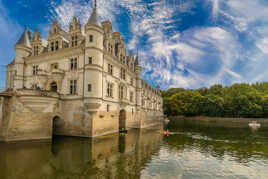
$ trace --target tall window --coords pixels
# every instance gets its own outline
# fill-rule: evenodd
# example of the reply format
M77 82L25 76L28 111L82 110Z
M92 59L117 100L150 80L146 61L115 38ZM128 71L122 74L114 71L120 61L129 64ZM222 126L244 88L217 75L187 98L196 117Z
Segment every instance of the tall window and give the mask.
M93 39L93 35L89 35L89 42L93 42L94 38Z
M93 58L92 57L88 57L89 62L88 60L89 65L90 64L93 64Z
M77 93L77 80L70 80L70 94L74 95L75 94Z
M125 80L126 78L126 72L124 68L121 68L120 75L121 79Z
M108 113L110 109L110 105L107 104L107 111Z
M54 51L54 42L51 42L51 51Z
M72 58L71 61L71 70L76 70L78 65L77 64L77 58Z
M33 75L37 75L38 73L38 65L34 65L33 68Z
M108 83L107 86L107 96L109 97L113 97L113 84L112 83Z
M39 52L39 47L38 46L34 46L34 56L37 56Z
M74 47L78 45L78 36L76 35L74 36L72 36L72 43L71 41L72 47Z
M130 79L130 84L133 85L133 78Z
M59 48L59 43L60 42L56 41L55 46L55 47L56 52Z
M130 102L133 102L133 98L134 94L133 92L130 92Z
M113 65L109 64L108 65L108 73L111 75L113 75Z
M120 85L119 88L119 99L123 99L124 97L124 86Z

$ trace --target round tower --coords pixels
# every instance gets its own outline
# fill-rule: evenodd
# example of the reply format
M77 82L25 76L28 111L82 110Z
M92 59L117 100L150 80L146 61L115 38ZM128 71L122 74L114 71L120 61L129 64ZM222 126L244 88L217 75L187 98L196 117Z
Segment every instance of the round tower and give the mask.
M104 33L103 29L98 20L97 8L97 4L95 0L93 11L86 25L85 26L85 36L86 34L85 43L85 65L89 67L87 68L86 66L85 79L85 83L89 83L85 85L85 91L86 91L85 95L90 97L94 97L101 98L103 94L102 93L103 89L102 82L103 75L102 77L103 63L103 51L104 47L103 43L104 37ZM88 89L88 85L92 86L90 92ZM91 70L93 68L96 70Z
M27 32L27 28L25 25L25 29L22 35L17 43L16 42L15 49L15 59L14 63L15 67L14 86L14 90L20 89L24 88L24 62L25 64L24 58L30 56L32 51L31 44L29 36L29 33Z
M136 81L136 103L138 107L141 107L142 89L141 84L142 79L141 74L142 76L142 68L139 63L139 59L137 54L134 64L135 65Z

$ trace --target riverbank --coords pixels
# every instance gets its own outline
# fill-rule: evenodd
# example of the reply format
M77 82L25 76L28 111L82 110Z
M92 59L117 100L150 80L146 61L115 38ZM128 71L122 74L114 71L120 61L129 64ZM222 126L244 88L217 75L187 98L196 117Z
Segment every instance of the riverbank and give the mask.
M169 125L175 125L186 124L188 123L201 125L209 127L223 127L240 128L244 128L248 127L248 124L253 121L256 121L261 124L262 127L268 127L268 119L262 118L230 118L212 117L208 117L202 116L194 117L174 116L167 118L170 120Z

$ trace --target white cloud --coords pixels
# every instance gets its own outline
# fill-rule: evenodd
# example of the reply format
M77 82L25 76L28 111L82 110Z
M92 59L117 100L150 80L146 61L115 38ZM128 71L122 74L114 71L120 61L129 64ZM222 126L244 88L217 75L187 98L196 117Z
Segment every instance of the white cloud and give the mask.
M173 87L181 87L194 88L211 85L215 83L230 84L236 82L252 81L258 79L264 79L263 75L255 75L268 66L259 64L263 61L264 56L258 53L268 54L268 39L267 41L268 29L263 25L256 25L256 23L262 24L267 22L268 16L267 12L268 8L264 0L208 0L212 8L212 16L216 23L223 19L225 23L221 26L201 27L194 27L181 32L177 28L177 24L181 22L182 17L177 15L183 13L194 14L193 10L196 6L195 1L168 1L155 1L151 3L145 3L141 0L123 0L119 1L115 0L98 0L98 9L101 21L109 19L113 24L115 30L119 31L118 15L122 12L128 15L129 22L126 22L132 35L127 47L135 51L142 42L142 48L139 53L144 70L143 74L145 78L153 80L164 88ZM60 4L52 3L51 13L67 29L73 15L78 16L83 24L85 24L92 10L92 3L82 3L78 0L63 0ZM249 47L239 41L239 33L245 33L245 38L253 41L253 47ZM238 66L241 62L243 66Z
M0 32L1 36L0 37L0 41L3 43L0 43L0 50L1 58L0 65L6 65L12 61L14 57L15 52L14 47L14 45L17 41L23 30L23 28L15 21L9 17L8 12L8 11L3 5L1 0L0 1ZM0 88L4 88L5 84L5 68L2 66L0 66Z

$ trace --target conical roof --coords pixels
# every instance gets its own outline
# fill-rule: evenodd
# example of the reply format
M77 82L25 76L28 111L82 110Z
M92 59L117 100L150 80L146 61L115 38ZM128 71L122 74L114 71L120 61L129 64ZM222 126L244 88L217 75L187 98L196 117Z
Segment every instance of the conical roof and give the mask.
M137 54L134 64L137 66L139 65L139 58Z
M27 26L25 26L25 29L19 40L16 44L24 45L25 46L31 48L31 44L28 34L27 30Z
M88 24L92 24L100 26L100 24L98 20L97 8L97 4L96 0L95 1L95 2L94 6L93 11L88 21Z

